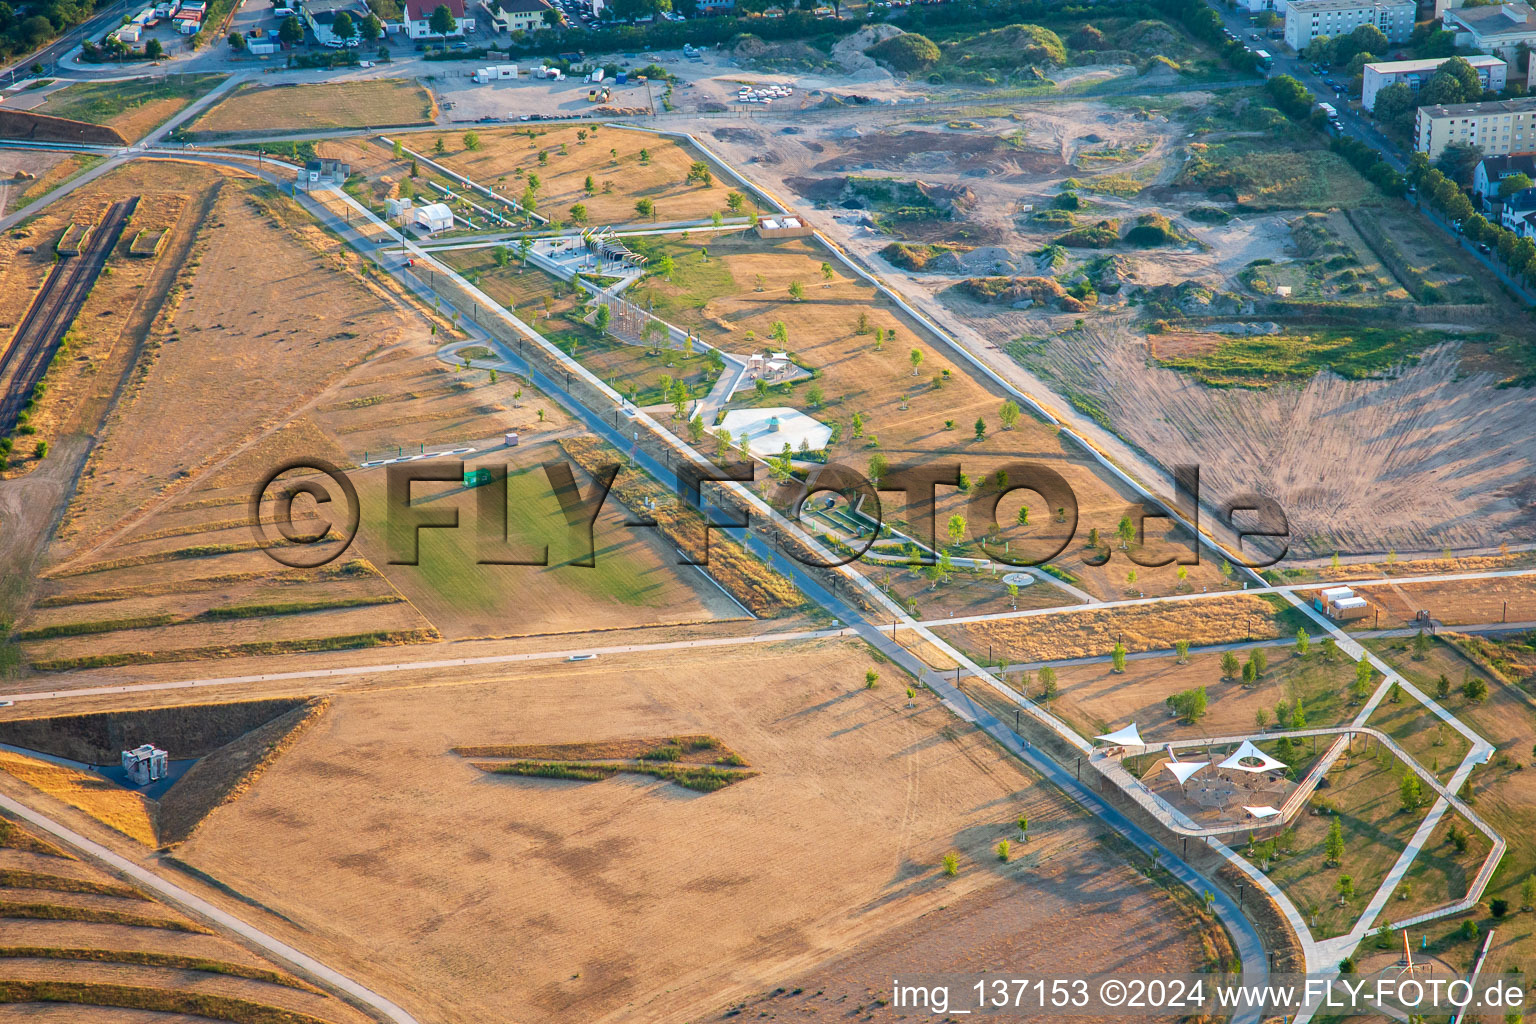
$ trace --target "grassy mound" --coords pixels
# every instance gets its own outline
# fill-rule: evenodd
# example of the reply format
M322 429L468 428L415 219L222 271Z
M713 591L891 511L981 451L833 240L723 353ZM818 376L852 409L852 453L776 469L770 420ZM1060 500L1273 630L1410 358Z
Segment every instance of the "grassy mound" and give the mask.
M906 33L885 40L865 51L867 55L894 70L908 74L923 71L937 63L942 55L938 46L927 37L914 33Z

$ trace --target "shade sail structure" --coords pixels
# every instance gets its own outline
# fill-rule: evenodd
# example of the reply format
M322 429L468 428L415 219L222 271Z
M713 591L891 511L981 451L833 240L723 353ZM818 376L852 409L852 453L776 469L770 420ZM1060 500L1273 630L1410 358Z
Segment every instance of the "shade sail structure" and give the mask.
M1111 733L1095 736L1097 740L1111 744L1123 745L1146 746L1138 731L1136 724L1133 723L1127 727Z
M1177 762L1165 762L1165 766L1175 777L1181 786L1191 777L1211 763L1207 761Z
M1280 810L1268 805L1256 807L1250 806L1244 806L1243 809L1256 818L1261 819L1265 819L1280 815Z
M1222 769L1231 769L1255 774L1273 770L1283 770L1288 766L1268 755L1249 742L1245 740L1234 754L1221 762L1218 767Z

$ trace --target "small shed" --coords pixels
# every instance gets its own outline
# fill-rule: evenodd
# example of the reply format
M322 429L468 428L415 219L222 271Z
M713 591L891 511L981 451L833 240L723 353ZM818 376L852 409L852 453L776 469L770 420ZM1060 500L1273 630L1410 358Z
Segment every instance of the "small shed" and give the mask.
M1364 618L1369 612L1369 604L1365 599L1357 596L1353 596L1334 601L1328 613L1337 621L1347 621Z
M451 229L453 225L453 215L451 210L446 204L435 203L413 208L410 224L425 234L432 234Z

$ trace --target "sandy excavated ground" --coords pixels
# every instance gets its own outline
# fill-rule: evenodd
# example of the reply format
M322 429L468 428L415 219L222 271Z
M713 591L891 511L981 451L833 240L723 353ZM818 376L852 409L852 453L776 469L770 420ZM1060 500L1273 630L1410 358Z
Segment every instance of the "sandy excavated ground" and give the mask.
M1338 552L1433 551L1529 541L1536 532L1528 470L1536 449L1526 391L1495 389L1500 374L1459 365L1459 345L1438 350L1391 379L1348 381L1323 372L1304 386L1254 391L1209 388L1179 373L1149 365L1145 334L1132 327L1130 314L1112 305L1088 315L1088 329L1049 345L1043 358L1055 379L1048 382L1019 366L1000 349L1001 343L1025 335L1050 336L1071 327L1074 315L986 306L938 295L956 279L894 269L876 254L891 238L864 225L865 214L813 207L839 190L825 181L853 172L975 187L977 203L939 233L964 227L970 242L1002 246L1021 257L1049 236L1014 226L1018 203L1039 203L1075 172L1067 163L1091 133L1110 143L1149 142L1143 155L1105 170L1136 174L1156 184L1171 180L1182 161L1182 125L1157 115L1145 120L1105 103L1069 101L1024 106L1010 119L982 119L983 133L948 130L935 106L912 109L873 108L795 116L760 116L750 123L698 122L694 129L726 158L776 192L999 371L1151 481L1176 463L1200 464L1204 497L1213 505L1250 490L1280 501L1291 519L1293 558L1325 557ZM1193 227L1209 250L1127 254L1136 283L1152 284L1197 280L1218 287L1253 258L1282 256L1290 213L1244 216L1221 228ZM1092 202L1123 219L1150 208L1176 214L1205 200L1199 192L1168 199L1156 188L1130 200L1095 195ZM1103 410L1123 440L1069 406L1068 394L1086 395ZM1025 150L983 144L987 135L1023 126Z
M829 643L755 650L753 673L718 673L708 652L602 658L592 663L462 678L430 675L367 692L337 694L330 710L240 801L216 811L180 853L186 860L289 917L314 949L400 1000L424 1021L475 1019L692 1020L811 970L831 955L879 934L921 936L940 921L925 915L973 897L1021 912L1038 896L1043 908L1073 904L1128 914L1138 935L1167 952L1169 964L1194 964L1171 910L1114 875L1076 898L1063 871L1093 847L1092 830L1009 759L923 697L911 711L897 678L865 690L863 648ZM482 774L449 750L459 744L567 742L706 732L741 754L759 776L715 793L697 795L658 781L621 777L596 783L517 779ZM1001 865L992 850L1022 812L1031 818L1031 841L1011 865ZM1099 963L1107 944L1091 928L1054 940L1061 954ZM960 856L959 877L944 878L939 859L951 850ZM867 969L844 965L836 974L857 981ZM1031 942L1029 919L1014 916L1014 929ZM965 941L952 934L941 941L960 953Z

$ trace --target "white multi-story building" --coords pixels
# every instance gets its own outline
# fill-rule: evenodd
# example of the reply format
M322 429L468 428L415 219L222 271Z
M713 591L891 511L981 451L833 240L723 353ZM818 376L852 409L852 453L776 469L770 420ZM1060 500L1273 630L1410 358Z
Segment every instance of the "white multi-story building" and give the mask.
M464 0L405 0L401 21L386 26L392 31L401 31L411 39L440 38L439 34L431 28L431 17L438 7L446 7L453 18L453 28L443 35L450 37L461 37L475 29L475 18L466 11Z
M1521 99L1441 106L1419 106L1416 118L1415 149L1435 161L1448 146L1460 144L1477 148L1486 156L1536 153L1536 96Z
M1362 105L1366 111L1374 111L1376 94L1382 89L1393 84L1404 83L1416 92L1433 76L1448 58L1366 63L1363 68ZM1497 92L1505 89L1508 64L1497 57L1477 55L1464 58L1475 70L1484 89Z
M1529 3L1517 2L1491 6L1451 8L1444 13L1443 24L1446 30L1454 32L1456 45L1475 49L1484 53L1493 54L1512 62L1517 58L1521 46L1536 47L1536 12Z
M1294 50L1301 51L1319 36L1335 37L1348 34L1361 25L1373 25L1382 31L1391 42L1403 42L1408 40L1414 28L1416 9L1415 0L1291 0L1285 6L1285 40Z

